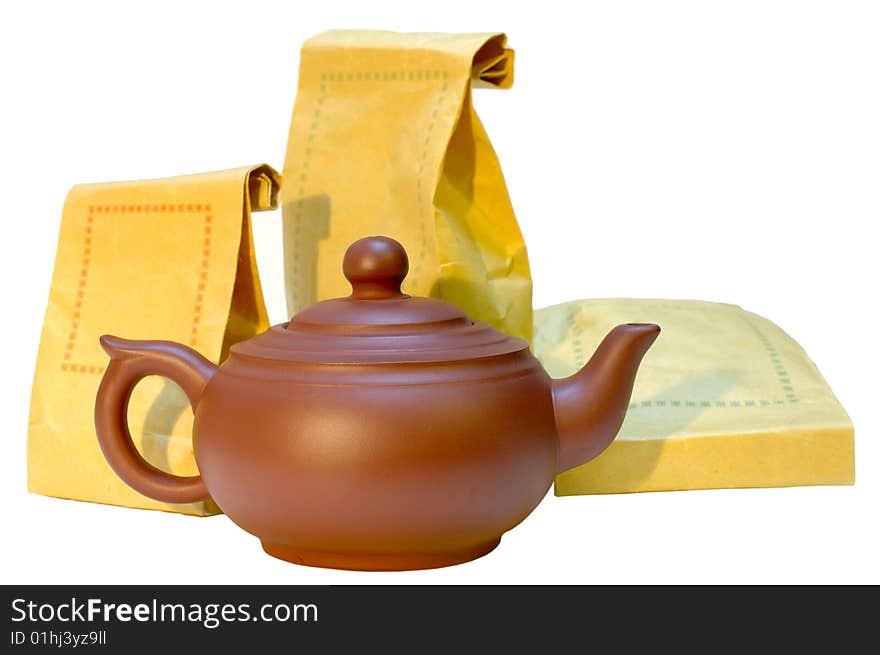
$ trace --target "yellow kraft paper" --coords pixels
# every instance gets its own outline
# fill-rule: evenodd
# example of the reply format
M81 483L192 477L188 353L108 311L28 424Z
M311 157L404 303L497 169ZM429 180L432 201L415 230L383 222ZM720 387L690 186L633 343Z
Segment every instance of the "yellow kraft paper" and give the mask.
M694 301L609 299L577 301L535 311L535 353L553 377L567 376L584 364L607 332L616 324L630 322L654 322L662 326L662 333L645 358L636 379L632 400L619 436L606 451L593 461L557 476L556 495L743 487L772 487L854 483L854 436L851 421L804 350L789 336L770 321L733 305Z
M218 512L215 503L169 504L148 499L126 486L107 465L96 439L93 414L97 389L108 358L99 345L99 336L106 333L133 339L166 339L188 344L216 363L225 357L231 344L267 329L268 323L255 262L249 212L276 208L280 176L266 165L190 176L145 181L79 185L70 190L63 209L54 271L34 376L28 435L28 490L44 495L139 508L156 509L201 515ZM152 376L142 381L133 392L128 411L130 431L138 448L151 465L178 475L197 475L191 444L192 413L184 393L171 381Z
M298 90L289 136L282 194L287 305L291 315L317 300L346 295L351 291L339 271L344 251L357 238L379 234L400 240L410 256L410 271L403 288L408 294L438 297L462 307L471 318L484 320L510 334L530 339L532 326L531 281L525 245L512 209L498 160L472 104L472 86L509 88L513 80L513 51L507 48L504 34L404 34L374 31L330 31L308 40L302 50Z

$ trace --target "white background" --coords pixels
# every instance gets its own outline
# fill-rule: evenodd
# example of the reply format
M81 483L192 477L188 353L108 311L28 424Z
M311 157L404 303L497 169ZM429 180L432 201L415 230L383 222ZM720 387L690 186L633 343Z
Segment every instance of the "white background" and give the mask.
M878 515L880 460L878 372L877 221L880 210L880 20L875 2L547 2L346 2L295 3L3 3L0 27L3 253L3 361L0 389L2 527L0 583L305 583L880 582ZM429 572L370 574L311 569L276 561L223 516L203 519L45 498L26 494L25 445L30 387L65 192L74 183L157 177L267 162L281 170L296 86L299 46L311 34L336 26L429 31L506 31L517 54L516 84L511 91L479 91L474 99L500 157L530 254L537 307L580 297L630 296L703 299L737 303L776 322L806 347L857 426L857 484L853 487L683 492L556 498L552 495L489 556L465 565ZM284 320L279 212L254 216L259 262L272 322Z

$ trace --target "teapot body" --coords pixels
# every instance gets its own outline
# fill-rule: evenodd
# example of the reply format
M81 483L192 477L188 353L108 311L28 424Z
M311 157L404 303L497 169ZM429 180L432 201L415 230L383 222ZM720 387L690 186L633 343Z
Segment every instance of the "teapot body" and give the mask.
M492 550L505 532L518 524L540 503L557 473L592 459L609 445L623 422L639 362L660 331L655 324L623 324L610 331L586 366L568 378L552 381L529 350L528 344L466 317L459 308L434 298L411 297L399 289L409 265L401 244L385 237L368 237L353 243L344 255L343 272L352 285L351 296L317 302L279 326L230 347L230 355L219 368L193 349L171 341L132 341L105 334L100 342L111 358L98 389L95 407L96 435L106 459L122 480L144 495L173 504L213 498L231 520L260 539L267 553L298 564L377 571L429 568L469 561ZM162 375L175 381L185 392L195 412L193 441L199 476L177 477L148 464L135 447L127 424L127 405L134 386L146 375Z
M480 362L332 365L260 360L233 352L207 384L196 408L193 439L197 464L209 493L234 523L260 538L267 553L296 563L357 569L406 569L442 566L472 559L494 548L502 534L522 521L543 498L555 478L557 451L551 381L528 349Z

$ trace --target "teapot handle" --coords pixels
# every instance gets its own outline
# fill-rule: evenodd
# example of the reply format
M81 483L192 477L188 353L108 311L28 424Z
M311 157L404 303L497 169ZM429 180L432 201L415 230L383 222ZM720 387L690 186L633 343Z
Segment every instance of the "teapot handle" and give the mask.
M111 358L98 389L95 408L95 424L98 440L104 455L111 467L126 484L145 496L168 503L187 503L208 500L210 496L201 476L184 477L167 473L153 466L144 459L133 444L127 422L127 409L132 390L139 381L149 375L161 375L179 384L186 394L194 412L204 388L216 370L216 366L191 348L168 341L132 341L106 335L100 338L101 345Z

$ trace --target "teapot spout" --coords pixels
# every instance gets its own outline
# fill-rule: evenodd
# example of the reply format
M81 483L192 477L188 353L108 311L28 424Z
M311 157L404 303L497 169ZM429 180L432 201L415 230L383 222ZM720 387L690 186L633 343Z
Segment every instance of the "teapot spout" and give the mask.
M562 472L585 463L598 455L613 441L623 422L630 400L636 373L643 357L660 333L659 326L651 324L626 324L615 327L604 339L590 360L581 370L570 377L553 381L552 389L558 439L557 473Z

